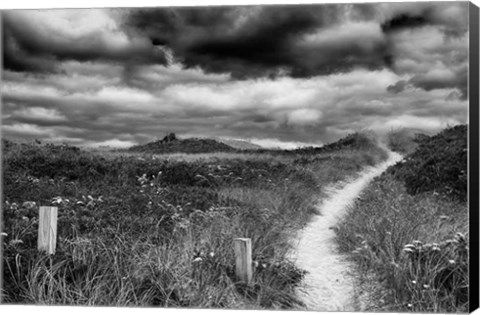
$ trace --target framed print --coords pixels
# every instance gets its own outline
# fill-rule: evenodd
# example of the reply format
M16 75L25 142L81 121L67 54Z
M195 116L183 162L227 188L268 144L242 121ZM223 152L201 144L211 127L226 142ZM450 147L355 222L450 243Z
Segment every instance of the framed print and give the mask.
M2 9L1 158L1 303L5 305L126 307L138 310L242 310L446 313L471 312L478 307L478 6L467 1L429 2L274 3L146 6Z

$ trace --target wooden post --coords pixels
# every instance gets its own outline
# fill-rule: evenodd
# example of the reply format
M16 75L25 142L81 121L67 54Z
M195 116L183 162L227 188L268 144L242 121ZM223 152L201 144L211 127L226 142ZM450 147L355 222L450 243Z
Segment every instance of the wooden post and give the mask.
M38 250L47 252L49 254L54 254L56 247L57 225L57 217L58 207L48 207L42 206L39 210L39 219L38 242Z
M252 279L252 254L251 239L247 238L235 238L234 241L234 246L236 265L236 275L239 280L250 286Z

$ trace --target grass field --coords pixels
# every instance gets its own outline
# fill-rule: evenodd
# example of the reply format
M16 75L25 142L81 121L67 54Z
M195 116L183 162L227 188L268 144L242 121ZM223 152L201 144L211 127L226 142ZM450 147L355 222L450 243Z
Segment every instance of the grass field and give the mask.
M351 259L355 261L359 270L358 274L364 290L370 292L367 296L367 309L376 311L451 312L468 312L468 292L469 286L468 267L469 247L468 249L469 230L467 196L467 126L456 126L431 137L423 138L413 151L411 143L406 146L410 152L403 162L391 167L380 177L375 180L351 208L338 227L338 242L342 251L348 253Z
M386 158L386 153L367 136L355 134L323 150L280 151L161 155L138 153L123 153L89 152L66 146L16 144L3 141L3 287L3 303L82 305L149 306L237 308L289 308L299 304L292 291L305 273L286 258L292 235L307 223L313 214L324 187L355 174L365 166L373 165ZM39 205L53 205L59 208L57 251L52 257L36 252ZM232 240L237 237L252 238L254 267L254 284L247 288L235 279Z

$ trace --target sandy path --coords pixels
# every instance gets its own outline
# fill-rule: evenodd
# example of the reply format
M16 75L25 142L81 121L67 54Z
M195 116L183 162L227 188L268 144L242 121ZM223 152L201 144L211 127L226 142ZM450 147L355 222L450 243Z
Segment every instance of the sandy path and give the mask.
M292 254L296 259L297 266L309 272L297 292L298 296L306 305L306 310L325 311L356 311L354 288L354 280L349 274L351 267L350 263L346 261L344 256L338 253L334 238L336 233L331 228L335 225L346 209L368 184L373 178L379 175L391 165L402 159L401 155L391 152L388 160L374 167L369 167L360 173L358 177L352 181L338 185L329 189L327 198L318 206L321 214L314 217L312 221L299 233L297 249Z

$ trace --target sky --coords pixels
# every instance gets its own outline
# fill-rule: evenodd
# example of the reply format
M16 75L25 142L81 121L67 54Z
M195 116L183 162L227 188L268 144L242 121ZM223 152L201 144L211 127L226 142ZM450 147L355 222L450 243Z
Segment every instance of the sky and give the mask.
M467 80L468 76L468 2L405 2L404 3L241 6L175 8L135 8L28 10L11 10L2 12L3 33L2 108L2 136L6 138L86 145L128 146L153 141L172 131L181 137L218 137L245 139L267 146L289 146L328 143L355 131L370 130L382 133L404 127L436 132L448 126L466 123L468 118Z

